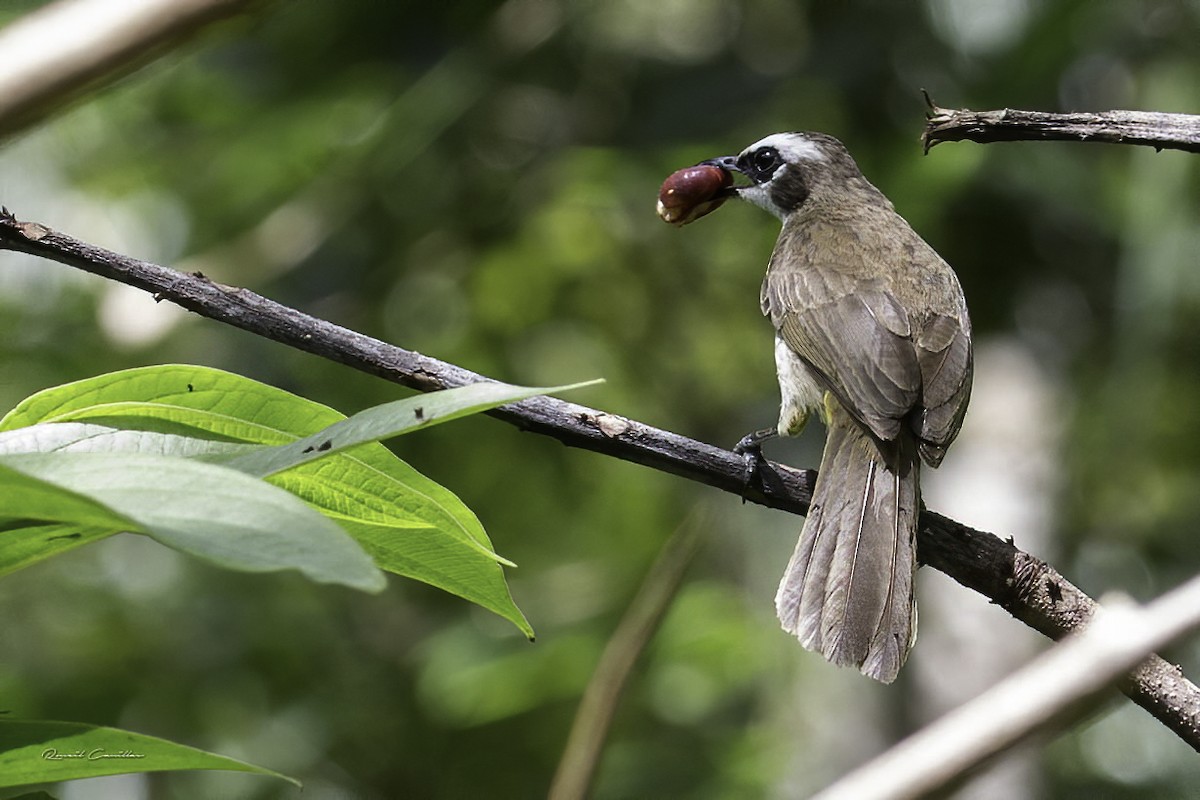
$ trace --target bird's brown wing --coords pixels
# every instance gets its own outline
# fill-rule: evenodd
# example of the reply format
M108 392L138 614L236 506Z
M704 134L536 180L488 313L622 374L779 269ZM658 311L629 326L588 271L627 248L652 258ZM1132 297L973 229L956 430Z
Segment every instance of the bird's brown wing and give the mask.
M936 467L958 432L969 397L972 371L970 327L961 291L951 269L913 233L908 246L873 254L874 259L937 260L930 281L924 282L918 295L905 300L864 261L864 254L827 230L810 230L802 234L785 229L762 287L762 308L788 346L811 367L848 412L881 440L894 440L906 423L918 439L922 458ZM839 240L843 246L831 246L831 240Z
M905 418L920 403L923 371L912 338L912 326L903 305L876 279L855 277L835 268L809 263L797 270L776 263L763 283L762 297L763 311L770 317L784 342L814 370L844 408L880 440L896 440Z
M959 431L968 402L972 383L973 359L969 321L964 307L955 314L936 314L925 323L915 340L922 376L922 413L916 423L922 459L935 467L940 463L947 449Z

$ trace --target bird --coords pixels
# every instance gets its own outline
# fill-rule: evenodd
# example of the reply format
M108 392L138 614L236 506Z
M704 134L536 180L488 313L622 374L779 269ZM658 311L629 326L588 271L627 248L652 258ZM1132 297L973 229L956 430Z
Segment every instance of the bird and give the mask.
M709 213L733 196L770 212L783 223L759 293L761 310L774 326L774 357L781 396L778 424L746 435L735 449L746 457L750 473L765 467L760 446L773 436L797 436L815 413L828 431L809 510L776 596L776 610L783 629L834 664L853 667L884 684L895 680L916 639L915 581L921 466L938 467L960 429L970 397L973 367L971 328L964 292L953 269L919 236L885 196L866 179L845 146L834 137L813 131L770 134L736 155L707 159L660 197L659 214L668 221L683 225ZM733 183L736 174L749 183Z

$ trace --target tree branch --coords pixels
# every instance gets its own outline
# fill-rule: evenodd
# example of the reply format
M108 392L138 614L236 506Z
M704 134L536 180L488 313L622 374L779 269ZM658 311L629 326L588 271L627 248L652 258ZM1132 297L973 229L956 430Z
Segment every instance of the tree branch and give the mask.
M0 217L0 249L27 253L72 266L152 292L156 300L168 300L199 314L423 392L489 380L469 370L394 346L303 313L244 289L220 285L199 274L189 275L112 252L63 235L37 223L19 222L6 209ZM921 514L917 548L922 561L999 604L1020 621L1055 639L1084 628L1096 610L1096 603L1046 564L989 533L978 531L927 510ZM743 494L743 460L737 454L620 416L549 397L537 397L487 412L524 430L547 435L567 444L654 468L736 494ZM1200 752L1200 689L1160 658L1152 656L1123 680L1122 691ZM817 473L772 462L765 484L744 490L746 500L797 514L806 514Z
M37 122L83 93L112 82L213 23L243 13L261 0L126 0L117 4L106 0L60 0L23 16L0 31L0 51L6 55L0 62L0 136L7 135Z
M701 513L693 512L665 542L655 562L644 578L603 651L581 699L547 796L548 800L577 800L587 797L621 696L638 660L668 612L698 547Z
M921 139L926 153L937 143L966 140L982 143L1025 140L1041 141L1056 140L1144 145L1159 149L1176 149L1200 153L1200 116L1152 112L1125 111L1058 113L1006 109L980 112L940 108L925 94L928 106L926 127Z
M1128 600L1109 604L1083 634L1047 652L972 699L818 793L812 800L913 800L937 795L954 781L1036 732L1053 729L1077 718L1107 692L1113 680L1139 662L1145 654L1174 641L1200 625L1200 576L1140 608Z

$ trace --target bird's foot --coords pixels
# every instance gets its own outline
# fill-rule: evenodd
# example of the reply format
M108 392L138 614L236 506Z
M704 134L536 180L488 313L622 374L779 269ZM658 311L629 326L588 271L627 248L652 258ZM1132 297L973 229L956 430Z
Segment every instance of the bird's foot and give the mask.
M760 487L764 485L763 476L769 469L768 462L762 452L762 446L764 442L778 435L776 428L765 428L748 433L733 447L733 452L742 456L744 465L742 498L744 503L746 499L746 492L751 486L757 476Z

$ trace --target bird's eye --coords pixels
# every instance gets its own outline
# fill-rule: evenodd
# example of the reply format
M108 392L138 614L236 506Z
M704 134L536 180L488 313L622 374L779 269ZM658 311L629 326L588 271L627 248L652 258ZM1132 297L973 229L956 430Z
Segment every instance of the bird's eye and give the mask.
M772 147L765 147L754 152L751 157L753 167L755 171L765 177L769 177L782 162L778 151Z

